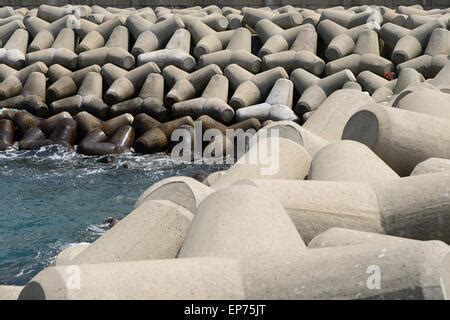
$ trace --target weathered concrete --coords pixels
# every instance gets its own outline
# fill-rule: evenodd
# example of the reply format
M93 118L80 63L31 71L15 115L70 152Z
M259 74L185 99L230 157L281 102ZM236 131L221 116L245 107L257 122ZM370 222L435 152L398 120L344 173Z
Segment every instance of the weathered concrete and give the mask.
M329 96L313 113L304 124L304 128L326 140L331 141L341 140L343 131L349 119L362 107L373 102L369 95L352 89L343 89L337 91ZM351 104L347 103L352 100Z
M351 71L346 69L333 74L328 76L322 79L315 81L314 83L303 90L300 98L294 108L295 112L300 115L306 112L315 111L326 99L330 95L335 91L342 88L345 83L349 81L356 81L355 77Z
M138 93L144 81L147 77L149 73L159 73L161 72L159 68L154 62L149 62L141 66L130 71L124 75L120 76L116 79L112 83L107 90L104 96L104 100L109 104L114 104L127 99Z
M325 62L321 58L317 56L317 34L314 27L307 25L308 27L300 30L297 37L290 48L290 50L266 55L263 58L263 64L265 69L275 68L273 67L281 66L289 73L298 68L303 68L317 76L320 76L324 70L325 66Z
M170 201L158 200L146 201L120 221L98 239L73 258L70 263L74 265L83 264L90 264L146 260L166 259L175 258L191 223L192 217L192 213Z
M261 192L256 187L240 185L223 189L213 193L200 204L185 241L178 256L179 258L200 257L227 257L241 259L282 253L296 255L302 250L306 248L300 236L280 203L271 199L269 195Z
M277 67L249 77L248 79L243 78L239 79L235 82L231 80L232 86L236 88L229 102L230 104L235 110L244 107L258 103L268 95L272 87L279 78L288 78L288 75L282 67ZM226 76L230 72L235 71L232 69L240 68L239 66L232 64L224 70Z
M361 108L351 116L342 132L342 139L355 140L365 144L370 148L383 160L401 176L409 175L417 164L431 157L450 158L450 147L449 149L450 134L447 129L450 124L448 119L435 117L429 115L373 104ZM416 129L420 127L420 132Z
M384 41L392 50L392 54L391 59L395 64L399 64L417 57L421 55L425 49L432 32L437 28L445 28L445 23L439 19L430 21L411 30L388 23L383 25L380 30L380 34Z
M165 49L139 54L138 59L138 64L141 65L150 62L154 62L162 69L167 66L173 65L187 71L191 71L195 65L195 59L189 54L190 50L190 33L184 29L177 29L172 36L167 44Z
M357 230L380 233L411 238L421 240L440 240L448 242L449 235L445 225L449 219L447 209L449 202L448 194L450 172L444 172L420 175L398 179L391 179L375 182L369 184L348 182L303 181L287 180L245 180L239 183L252 184L281 202L287 211L306 243L319 233L333 227L351 228ZM439 206L433 205L439 202Z
M431 173L445 171L450 171L450 159L433 158L429 158L429 159L419 163L415 167L410 176L417 175Z
M235 260L224 258L195 258L193 259L178 259L135 261L67 266L50 267L41 272L26 285L19 295L19 299L26 300L40 300L44 299L53 300L69 299L74 300L116 300L181 299L243 299L245 295L242 283L239 263ZM69 275L79 271L80 277L80 282L76 282L74 286L66 285L70 280Z
M276 81L264 103L254 105L241 108L236 111L236 121L243 121L251 118L255 118L262 122L269 120L277 121L290 120L295 120L298 118L292 109L293 91L294 87L292 81L282 78Z
M310 180L339 181L372 182L381 181L399 178L397 174L373 152L366 146L360 143L353 141L345 140L328 144L319 151L313 158L308 178Z
M266 138L260 136L255 139L255 143L251 147L245 154L211 186L216 189L226 187L241 179L247 178L274 179L304 179L308 174L310 166L311 158L308 152L299 144L289 139L281 137L270 136Z
M21 286L13 286L1 285L0 288L0 300L17 300L21 291L24 288Z
M154 184L142 193L136 202L135 207L137 208L142 205L147 201L152 200L167 200L177 204L185 208L194 214L202 200L214 191L214 190L192 178L186 177L172 177L170 178L164 179Z
M172 115L177 118L184 116L190 116L195 119L203 115L207 115L221 122L226 123L230 122L234 118L235 113L232 107L227 103L228 97L228 79L224 75L218 74L212 76L205 88L201 97L193 99L181 101L173 104L171 109Z
M88 243L79 243L77 244L69 247L63 250L57 255L52 263L52 266L56 266L73 265L72 261L76 256L82 252L88 247L91 245Z
M448 246L438 242L424 243L418 242L372 244L327 248L321 248L310 250L306 254L294 256L283 255L253 258L248 260L243 266L244 279L247 296L256 299L375 299L381 300L390 299L415 300L419 299L444 300L449 286L447 270L449 261L444 258L448 255Z
M221 69L216 65L212 64L204 67L195 71L190 74L188 74L186 78L177 79L173 86L170 90L166 95L166 104L170 106L178 102L194 98L196 94L204 89L209 82L211 77L218 74L221 75L222 73Z

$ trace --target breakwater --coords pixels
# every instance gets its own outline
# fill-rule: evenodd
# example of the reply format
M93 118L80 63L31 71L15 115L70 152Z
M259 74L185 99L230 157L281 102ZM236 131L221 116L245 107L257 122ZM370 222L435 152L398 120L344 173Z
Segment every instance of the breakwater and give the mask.
M193 177L183 172L154 181L138 197L130 213L116 223L93 243L83 243L63 249L50 265L23 286L0 287L0 296L23 299L448 299L449 286L450 113L449 8L427 9L420 5L389 7L354 6L312 10L288 5L277 8L190 7L186 8L104 8L97 6L42 6L30 10L2 8L3 26L0 103L4 108L0 122L0 143L5 152L65 149L80 157L105 156L102 161L109 162L120 154L131 156L164 152L174 162L177 154L188 163L206 157L232 159L231 167L209 167L211 174ZM181 136L186 144L176 144Z

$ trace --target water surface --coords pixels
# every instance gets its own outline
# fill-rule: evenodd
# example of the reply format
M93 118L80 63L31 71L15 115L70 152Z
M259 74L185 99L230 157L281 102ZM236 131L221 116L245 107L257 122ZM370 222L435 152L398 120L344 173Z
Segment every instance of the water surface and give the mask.
M56 146L49 146L37 151L22 151L0 152L0 284L21 285L25 284L37 273L47 266L59 251L76 243L93 241L105 231L103 221L110 216L121 218L132 210L135 202L141 193L153 183L167 177L178 175L191 175L199 170L210 172L225 169L225 166L194 165L175 162L163 154L149 155L121 155L112 163L99 163L99 157L86 157L73 152L66 151Z

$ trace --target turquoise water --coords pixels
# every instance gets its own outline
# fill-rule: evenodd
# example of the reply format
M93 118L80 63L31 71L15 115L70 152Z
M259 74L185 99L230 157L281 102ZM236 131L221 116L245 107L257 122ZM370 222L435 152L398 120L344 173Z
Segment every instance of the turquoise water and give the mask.
M99 163L99 158L82 156L73 152L66 151L56 146L50 146L37 151L0 152L0 284L24 285L37 273L50 264L59 251L76 243L93 241L105 231L104 219L110 216L121 218L132 210L135 202L141 193L153 183L167 177L177 175L191 175L199 170L210 172L224 169L224 166L193 165L176 163L163 154L139 156L129 154L120 156L112 163Z

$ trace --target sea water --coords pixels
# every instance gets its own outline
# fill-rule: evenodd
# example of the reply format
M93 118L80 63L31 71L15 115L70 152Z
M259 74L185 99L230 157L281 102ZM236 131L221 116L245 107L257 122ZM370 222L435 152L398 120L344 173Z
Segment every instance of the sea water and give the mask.
M92 242L107 230L104 220L109 217L122 218L133 210L134 204L141 193L153 183L170 176L191 175L200 170L210 172L226 169L226 165L205 165L180 163L171 159L164 154L144 155L127 154L115 157L113 163L102 163L99 157L87 157L57 146L48 146L36 151L20 151L0 152L0 285L24 285L35 275L49 265L57 254L63 249L78 243Z

